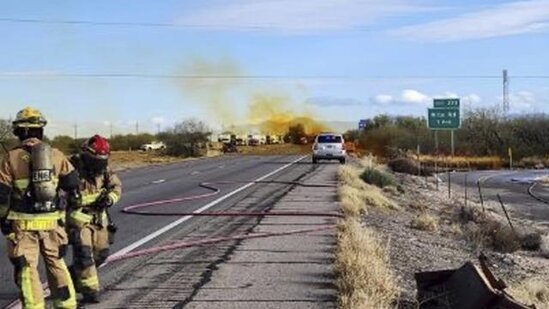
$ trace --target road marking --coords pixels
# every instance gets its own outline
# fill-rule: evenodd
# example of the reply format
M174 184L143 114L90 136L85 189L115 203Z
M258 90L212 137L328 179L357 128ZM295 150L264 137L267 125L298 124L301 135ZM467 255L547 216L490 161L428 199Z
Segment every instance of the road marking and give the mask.
M124 255L167 232L189 220L194 216L188 215L190 216L185 216L175 221L160 229L137 241L114 253L112 256ZM306 155L299 158L267 174L256 179L252 182L242 186L215 200L205 205L194 212L195 213L199 213L203 212L208 209L213 207L234 195L254 185L254 182L262 181L271 176L277 173L302 160L308 156ZM105 263L98 268L105 267L107 263Z
M166 180L164 179L157 179L159 180L152 181L151 184L158 184L166 182Z
M201 173L198 171L194 171L189 175L197 175Z
M130 252L135 249L156 238L191 219L194 216L185 216L137 241L112 254L112 256L123 255ZM261 181L281 171L306 158L309 155L305 155L269 173L254 180L254 181L240 187L217 199L205 205L193 213L200 213L210 208L215 206L223 201L236 194L252 186L257 182ZM6 308L13 309L21 308L21 304L19 300L17 300L7 306ZM45 283L44 297L49 296L50 292ZM100 269L109 264L105 263L97 267Z
M225 168L225 165L222 165L218 166L219 169L221 169Z

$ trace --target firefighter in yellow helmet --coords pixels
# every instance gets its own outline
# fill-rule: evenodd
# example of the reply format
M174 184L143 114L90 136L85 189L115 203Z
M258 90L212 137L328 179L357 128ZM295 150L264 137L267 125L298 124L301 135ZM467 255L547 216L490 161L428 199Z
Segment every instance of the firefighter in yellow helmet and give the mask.
M107 209L117 203L120 198L122 189L120 180L108 167L108 158L110 154L110 148L108 140L96 134L82 145L80 153L73 156L69 159L77 170L80 178L80 191L82 195L81 207L68 209L68 222L70 241L73 247L73 256L74 262L70 269L77 291L83 293L82 303L99 303L99 290L100 286L97 269L99 265L103 264L109 255L109 246L113 238L116 229L108 214Z
M78 200L78 177L76 171L62 152L41 141L43 137L43 129L47 122L38 110L28 107L19 112L13 122L13 132L20 140L20 145L9 151L0 164L0 221L2 233L6 236L8 255L14 266L16 283L20 289L23 308L34 309L45 308L43 289L37 268L41 254L46 268L48 282L53 298L55 308L76 308L77 304L74 287L68 270L63 259L68 242L68 238L64 228L64 211L67 201L74 202Z

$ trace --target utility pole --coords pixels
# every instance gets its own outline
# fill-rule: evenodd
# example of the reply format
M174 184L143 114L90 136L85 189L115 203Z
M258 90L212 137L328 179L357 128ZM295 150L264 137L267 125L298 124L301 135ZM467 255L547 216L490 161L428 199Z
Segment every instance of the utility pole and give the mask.
M136 135L140 134L139 133L139 123L137 120L135 126Z
M509 96L509 81L508 72L505 68L503 71L503 111L506 116L509 111L510 107Z
M75 121L74 127L73 125L74 131L74 138L75 142L77 141L78 137L78 125Z
M160 133L160 129L161 125L160 123L157 123L157 133L159 134Z
M109 123L110 131L110 139L112 139L113 135L113 126L112 122Z

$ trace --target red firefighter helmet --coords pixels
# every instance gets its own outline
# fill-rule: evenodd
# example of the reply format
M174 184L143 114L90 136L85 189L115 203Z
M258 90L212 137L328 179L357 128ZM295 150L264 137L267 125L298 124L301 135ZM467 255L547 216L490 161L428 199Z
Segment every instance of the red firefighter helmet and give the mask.
M82 151L87 154L92 156L93 158L101 160L107 160L110 154L110 147L109 143L107 139L99 135L95 135L82 144Z

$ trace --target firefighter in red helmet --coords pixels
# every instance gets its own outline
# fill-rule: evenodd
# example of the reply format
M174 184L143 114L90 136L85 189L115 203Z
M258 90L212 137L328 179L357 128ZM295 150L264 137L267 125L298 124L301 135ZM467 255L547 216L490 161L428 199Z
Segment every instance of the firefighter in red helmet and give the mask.
M121 196L121 183L119 179L108 167L108 160L110 153L110 147L107 139L99 135L95 135L83 143L80 152L69 159L79 173L81 200L77 207L69 209L67 216L70 240L73 248L73 263L71 270L76 289L83 295L82 303L98 303L100 286L97 269L109 256L109 246L112 242L114 233L116 229L108 214L107 209L117 203Z

